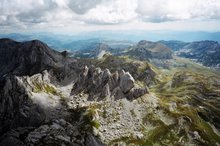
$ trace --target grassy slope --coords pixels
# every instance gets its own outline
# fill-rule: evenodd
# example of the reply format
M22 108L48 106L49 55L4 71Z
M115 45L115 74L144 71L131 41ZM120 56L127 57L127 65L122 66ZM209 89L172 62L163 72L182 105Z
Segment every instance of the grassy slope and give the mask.
M186 66L178 67L179 66L174 67L169 70L162 70L163 79L159 85L155 86L152 90L153 93L154 91L159 98L160 96L160 102L161 106L165 109L167 113L172 115L174 117L178 118L183 116L190 118L192 122L188 124L189 128L183 135L177 135L177 137L183 136L183 138L187 139L186 135L188 131L192 132L196 130L203 139L196 144L209 145L216 145L216 143L220 143L220 137L218 133L211 127L210 123L212 123L211 117L208 117L210 113L214 116L219 117L220 115L219 106L218 102L220 101L219 91L219 87L212 82L220 80L218 73L210 70L209 69L192 62L188 60L179 58L175 58L177 64L186 64ZM188 80L176 83L179 86L175 87L171 87L172 83L173 76L177 77L180 76L188 77ZM164 129L168 134L175 126L168 127L163 125L159 125L160 129L156 132L161 131L160 133L164 133L162 129ZM201 113L211 119L210 121L206 121L197 113ZM177 107L174 111L171 111L170 108L171 103L175 103ZM212 97L208 97L208 95L203 95L207 93L214 93L218 96L214 98ZM151 140L151 144L156 143L155 139ZM198 98L196 97L201 95L203 99ZM170 145L174 145L177 143L169 143ZM158 135L154 133L154 137L157 137ZM210 110L207 114L206 109ZM165 135L164 140L168 138ZM209 98L205 100L204 98ZM175 138L172 139L175 141ZM165 129L169 128L169 130ZM149 140L147 143L149 144Z

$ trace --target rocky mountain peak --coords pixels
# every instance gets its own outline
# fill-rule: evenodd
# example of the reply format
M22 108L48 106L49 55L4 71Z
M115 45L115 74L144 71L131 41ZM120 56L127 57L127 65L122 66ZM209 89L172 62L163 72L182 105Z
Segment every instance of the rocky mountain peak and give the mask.
M138 45L143 45L152 44L153 42L145 40L142 40L138 42Z
M8 73L18 75L30 75L41 72L42 71L46 69L57 68L64 66L65 62L68 62L65 58L61 53L51 49L47 45L40 41L36 40L25 42L16 42L12 40L8 39L1 39L0 42L0 57L1 55L0 62L0 77Z
M6 43L17 42L13 40L8 38L1 38L0 41L0 43Z
M76 95L83 92L84 93L89 94L90 98L90 99L97 100L104 99L107 97L112 97L115 99L126 98L130 100L134 99L143 95L149 92L147 87L140 87L135 84L135 80L134 79L130 74L129 72L125 72L124 70L116 71L113 73L110 72L109 69L101 70L100 68L96 68L92 65L89 69L86 65L82 72L79 76L78 80L74 85L71 93Z

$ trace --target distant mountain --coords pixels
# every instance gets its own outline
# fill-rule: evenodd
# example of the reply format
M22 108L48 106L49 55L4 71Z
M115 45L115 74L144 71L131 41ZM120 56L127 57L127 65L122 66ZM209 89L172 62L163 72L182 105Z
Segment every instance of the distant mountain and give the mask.
M164 40L160 40L162 41L158 41L158 42L163 44L167 46L174 51L177 51L181 49L185 46L189 44L190 43L175 40L166 41Z
M78 34L77 33L78 38L84 39L93 38L104 38L108 40L127 40L136 42L140 40L146 39L151 41L166 40L178 40L186 42L198 41L203 40L209 40L220 41L220 32L213 32L193 31L180 31L160 30L151 31L139 30L132 30L118 31L114 31L110 30L108 31L102 31L82 32Z
M171 59L172 57L172 53L171 49L166 46L165 45L160 43L154 42L143 40L136 45L130 48L129 49L128 51L124 53L124 55L128 55L138 59L140 60L144 60L155 59Z
M56 51L50 49L47 45L42 42L37 40L26 42L18 42L8 39L0 39L0 57L1 55L0 62L1 63L0 67L1 73L0 71L0 76L9 73L20 75L34 74L42 71L47 68L52 68L61 66L65 59L64 60L65 57L60 53Z
M126 51L131 45L132 47L131 43L110 41L101 41L100 43L98 42L87 42L86 40L82 40L84 41L75 42L76 46L78 46L79 49L73 50L70 51L72 52L74 57L83 58L99 58L103 56L104 54L109 53L114 54L112 55L117 55L117 56L122 54L122 52ZM72 46L74 46L73 44ZM83 42L85 43L82 43Z
M102 43L94 43L90 44L90 46L86 46L88 47L81 50L75 51L74 53L74 57L85 58L99 58L101 57L108 52L109 52L113 49L111 47L106 44Z
M71 49L78 49L76 40L77 41L85 40L84 42L89 40L93 40L97 43L101 43L100 40L104 43L105 43L112 47L112 48L131 45L135 42L146 39L151 41L166 40L164 41L173 40L177 40L187 42L199 41L204 40L209 40L220 41L220 32L208 32L194 31L190 32L182 31L149 31L137 30L133 30L131 31L101 31L83 32L75 34L75 33L69 34L71 33L64 34L48 33L44 32L40 33L30 33L32 34L24 33L23 33L0 34L0 38L9 38L13 39L17 41L28 41L36 39L40 40L48 44L48 46L49 46L58 50Z
M121 40L103 40L102 43L104 43L110 46L111 48L116 49L124 49L129 47L135 45L135 42L131 41Z
M216 41L207 40L203 41L188 42L176 41L177 40L165 41L163 40L158 42L164 44L170 48L175 52L175 55L187 58L192 59L197 62L209 67L217 67L217 69L220 65L220 44Z
M113 39L103 38L96 36L84 36L83 34L73 35L64 35L48 33L44 33L26 34L13 33L9 34L0 34L0 38L8 38L12 39L16 41L25 41L36 40L40 40L46 43L47 43L48 46L55 49L59 51L68 50L72 52L72 51L83 50L87 49L93 44L100 43L104 43L108 45L113 48L120 48L118 49L126 48L129 46L133 45L134 43L133 41L119 40Z
M201 41L197 42L193 42L186 45L181 49L178 53L179 56L187 58L194 59L198 62L201 63L206 66L213 67L220 67L220 45L218 42L214 41Z
M73 41L69 43L63 45L63 48L65 48L72 52L77 51L83 50L87 50L92 46L95 44L100 43L101 43L101 40L99 39L89 39L87 40L81 40Z
M56 49L59 50L63 48L62 45L62 44L66 42L66 39L60 38L60 37L58 34L57 36L49 33L41 34L42 33L34 34L22 34L16 33L12 33L10 34L0 34L0 38L8 38L12 39L16 41L22 42L23 41L40 40L46 43L47 43L47 45Z

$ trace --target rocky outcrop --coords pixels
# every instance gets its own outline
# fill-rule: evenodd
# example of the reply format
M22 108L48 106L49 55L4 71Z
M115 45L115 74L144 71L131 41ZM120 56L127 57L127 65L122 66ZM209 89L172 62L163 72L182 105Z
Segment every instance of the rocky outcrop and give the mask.
M149 92L147 87L141 88L136 85L134 80L130 73L123 70L112 73L107 69L106 68L103 72L100 68L96 68L93 66L89 68L85 66L77 81L74 85L72 90L72 94L78 94L82 92L87 93L89 94L90 98L91 99L95 100L96 99L103 99L107 97L113 97L116 99L124 98L124 97L131 100L141 96Z
M42 108L35 104L33 102L29 97L29 94L26 88L23 84L19 77L13 76L8 76L10 77L6 77L2 84L4 84L3 88L0 89L0 134L1 134L9 130L17 127L21 127L25 126L30 127L35 127L40 125L45 119L45 114Z
M80 130L78 126L75 126L68 122L63 119L58 119L60 120L55 120L48 124L41 125L40 127L34 129L33 127L18 128L10 131L5 134L1 137L0 138L0 145L3 146L13 145L14 146L25 146L29 145L34 146L36 145L41 146L41 145L48 146L52 145L55 146L61 145L76 146L89 146L93 145L98 146L103 146L103 144L94 136L90 134L83 130Z
M25 143L32 145L63 145L78 146L83 145L87 146L94 145L101 146L102 144L95 137L90 135L87 136L87 134L86 132L79 129L79 127L75 126L74 127L71 123L67 122L63 119L59 120L55 120L52 124L47 125L43 125L31 132L30 132L25 140ZM94 140L89 140L92 139Z
M132 76L131 76L129 72L124 73L122 76L121 74L120 80L120 84L119 85L123 93L126 93L130 91L134 86L134 80Z

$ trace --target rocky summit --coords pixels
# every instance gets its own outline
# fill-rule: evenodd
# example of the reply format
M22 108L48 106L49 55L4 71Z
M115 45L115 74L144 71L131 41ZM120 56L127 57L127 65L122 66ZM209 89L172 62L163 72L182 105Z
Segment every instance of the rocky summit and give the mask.
M130 74L129 72L125 72L124 70L117 71L112 74L107 68L103 72L100 68L96 68L92 67L88 69L86 65L83 71L80 75L77 82L74 85L72 90L72 94L77 94L83 91L89 94L91 99L94 100L97 98L100 99L111 97L116 99L125 98L132 100L145 94L149 92L147 87L142 88L135 85L135 82L133 78Z
M159 43L155 43L146 41L141 41L133 48L129 48L118 56L113 56L109 53L97 58L77 58L71 57L67 51L61 52L55 51L42 42L37 40L25 42L17 42L10 39L0 39L0 46L0 146L88 146L99 146L112 145L117 146L132 145L169 145L173 146L180 145L192 145L198 146L202 145L219 146L220 144L219 124L220 82L219 73L197 64L189 60L177 57L173 58L172 54L166 46ZM169 63L169 68L161 68L148 61L149 57L152 62L152 57ZM136 58L134 54L127 53L135 49L133 52L143 54L142 58ZM160 50L168 50L163 52Z

